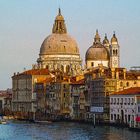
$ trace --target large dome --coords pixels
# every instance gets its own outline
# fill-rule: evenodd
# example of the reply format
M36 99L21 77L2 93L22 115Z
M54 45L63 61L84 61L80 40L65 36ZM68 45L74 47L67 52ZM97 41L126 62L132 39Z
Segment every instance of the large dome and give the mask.
M43 42L40 49L40 54L43 55L49 55L53 54L56 55L61 54L65 55L70 54L79 54L79 50L76 42L70 35L66 34L59 34L53 33L47 37Z
M100 61L103 60L109 60L109 55L108 51L102 44L98 43L97 44L93 44L93 46L92 46L87 50L85 58L87 60L85 61L90 60Z
M52 30L52 34L51 34L47 37L45 39L42 44L40 49L39 58L37 59L38 67L41 68L46 68L50 71L57 71L55 70L61 71L66 74L74 76L78 74L81 74L81 68L82 60L81 60L78 46L75 40L68 34L67 35L67 30L64 18L61 13L60 7L58 13L58 14L55 19Z

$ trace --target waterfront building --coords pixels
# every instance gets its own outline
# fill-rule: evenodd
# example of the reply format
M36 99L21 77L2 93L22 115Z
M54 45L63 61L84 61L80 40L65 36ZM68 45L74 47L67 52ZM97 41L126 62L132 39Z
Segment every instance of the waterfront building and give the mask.
M85 82L86 80L85 90L86 94L88 97L87 101L89 109L89 112L87 112L87 119L91 119L93 120L94 115L96 116L96 120L98 121L102 121L109 122L109 96L115 92L132 87L140 87L140 78L139 80L140 73L138 72L130 71L126 71L126 69L124 68L107 68L101 65L99 67L95 68L91 71L85 74Z
M4 94L0 93L0 112L1 116L3 113L5 101L4 101L6 97Z
M15 115L15 116L19 116L24 118L28 118L30 116L32 119L33 115L33 114L36 110L37 105L36 104L36 97L35 88L35 84L41 81L47 80L46 79L51 77L50 72L46 69L33 69L31 70L25 71L22 73L18 73L13 75L12 78L12 88L13 92L12 99L12 110Z
M61 72L57 72L57 74L55 74L55 80L53 81L48 85L47 84L46 91L46 112L49 118L52 119L56 119L69 118L70 116L70 111L71 113L70 106L70 102L71 98L70 91L70 77L68 76L63 75L63 73Z
M12 90L8 89L7 90L1 91L0 92L0 115L11 115L12 113L11 104L12 106Z
M122 90L123 91L116 92L112 95L110 95L110 122L113 123L118 123L130 125L132 127L137 127L139 125L140 128L140 124L138 120L140 117L140 87L136 87L134 88L130 88Z
M54 77L52 76L49 78L44 79L46 80L42 80L36 83L35 82L35 87L34 92L36 95L36 105L35 116L35 120L46 120L47 118L47 102L46 100L48 95L47 94L46 89L47 91L47 86L51 84L50 83L54 80Z
M70 86L71 98L71 119L76 120L84 120L85 118L85 97L84 93L85 87L85 79L81 79L81 80L71 82Z

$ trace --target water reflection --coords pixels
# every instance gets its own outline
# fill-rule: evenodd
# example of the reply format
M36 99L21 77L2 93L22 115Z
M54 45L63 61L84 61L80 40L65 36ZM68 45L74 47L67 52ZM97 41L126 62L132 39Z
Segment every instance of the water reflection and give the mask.
M105 126L98 126L95 128L91 125L86 124L72 123L60 122L49 124L45 125L47 124L37 124L22 122L10 122L9 124L5 125L0 125L0 140L133 140L139 140L140 136L140 133L136 132L132 132L127 129L113 127Z

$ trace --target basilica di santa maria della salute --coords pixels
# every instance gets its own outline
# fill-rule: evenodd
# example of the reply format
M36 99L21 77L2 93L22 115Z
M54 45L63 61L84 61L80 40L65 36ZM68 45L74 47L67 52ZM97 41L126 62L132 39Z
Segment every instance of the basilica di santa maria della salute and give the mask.
M37 60L37 67L42 68L46 68L50 70L51 71L56 70L60 70L70 75L77 75L82 74L82 60L80 57L79 48L76 41L67 33L67 30L64 18L61 13L61 12L60 8L57 17L56 15L54 26L53 24L52 34L47 37L43 42L40 49L39 57ZM97 29L96 31L96 35L95 35L93 44L89 48L86 53L85 57L85 61L86 69L90 69L94 67L99 67L97 66L102 65L106 67L115 67L113 68L119 67L120 60L118 40L117 39L115 33L114 33L110 43L108 39L106 34L102 43L100 37L100 36Z
M111 102L109 97L117 92L122 91L128 89L127 92L140 90L140 71L134 70L129 70L120 67L120 47L115 32L114 32L110 41L108 39L106 33L103 40L101 40L98 30L96 31L93 41L87 50L85 54L85 64L83 68L82 64L82 60L80 56L79 46L77 44L76 40L74 39L68 34L64 18L59 7L58 14L55 19L52 30L52 34L46 37L41 46L37 63L33 65L32 69L24 71L20 73L15 73L12 77L12 88L13 92L12 99L12 110L15 116L20 119L43 120L56 120L61 118L77 120L93 121L95 119L91 118L96 114L96 119L103 122L116 121L121 116L120 118L126 119L127 124L130 117L127 113L126 115L125 109L120 111L122 114L116 114L118 108L116 112L111 112L110 108ZM133 88L130 91L129 88ZM134 114L131 115L134 117Z

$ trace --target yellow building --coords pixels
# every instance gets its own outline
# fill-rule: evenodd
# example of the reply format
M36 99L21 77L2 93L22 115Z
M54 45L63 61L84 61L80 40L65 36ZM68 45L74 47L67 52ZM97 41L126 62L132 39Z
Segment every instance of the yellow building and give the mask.
M70 102L71 98L70 89L70 77L68 76L63 76L61 72L60 73L55 75L55 80L53 81L48 85L47 84L46 93L46 105L47 109L46 110L48 117L48 118L53 119L61 119L61 117L68 118L70 115Z
M126 69L124 68L107 68L102 66L98 66L100 67L95 68L91 71L85 74L86 84L86 93L88 97L87 103L90 111L88 112L87 113L87 118L89 119L93 118L93 114L96 114L96 118L100 121L109 121L109 96L113 94L114 92L119 91L132 87L140 87L140 72L130 71L126 71Z

